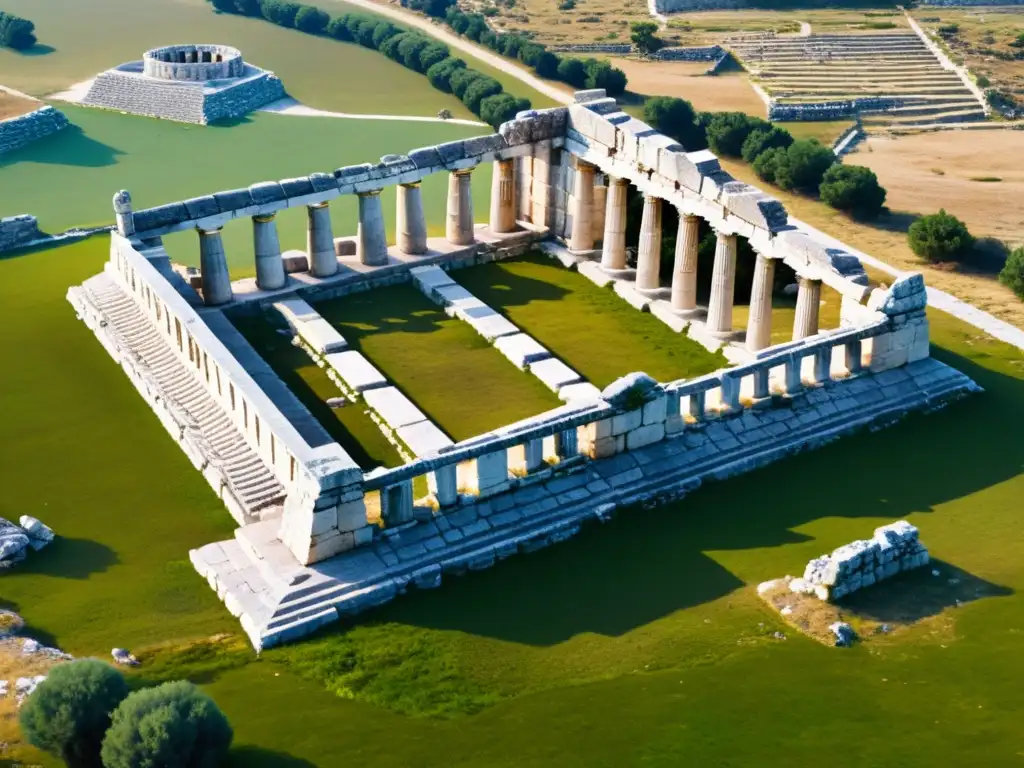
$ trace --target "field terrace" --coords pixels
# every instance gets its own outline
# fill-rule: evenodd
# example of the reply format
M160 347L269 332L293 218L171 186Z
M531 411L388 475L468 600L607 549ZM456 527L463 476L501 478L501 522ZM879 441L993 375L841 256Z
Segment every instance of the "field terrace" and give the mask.
M905 128L983 120L986 115L981 103L956 72L946 68L916 33L909 30L888 33L840 34L815 34L804 37L743 37L733 39L728 46L748 67L754 80L770 97L769 118L779 120L835 120L860 115L866 131L880 131L893 127Z
M723 172L711 152L690 152L624 113L601 91L587 91L571 107L523 113L497 134L417 150L325 174L265 183L136 212L126 191L114 196L117 223L105 272L68 291L69 299L239 522L235 537L194 550L191 559L259 648L281 643L395 597L409 586L436 587L444 574L480 570L516 552L530 552L576 535L583 523L640 501L676 498L711 478L729 477L847 433L975 390L969 378L929 358L925 287L919 274L901 278L888 290L872 290L858 260L789 226L782 204ZM506 303L504 315L477 296L478 283L459 283L460 270L523 255L540 243L547 252L624 307L645 312L676 334L682 351L698 342L710 352L681 355L683 377L663 383L637 372L598 388L609 377L549 335L552 351L527 332L549 333ZM437 331L433 356L454 355L435 375L451 380L449 402L429 401L423 387L401 391L410 374L396 362L417 340L389 342L376 326L427 310L402 292L414 288L492 345L479 358L514 365L486 377L505 381L505 370L535 378L566 404L461 440L451 414L470 378L458 376L468 346ZM232 320L264 313L280 316L288 334L338 388L340 397L369 415L405 460L400 466L365 470L251 345ZM799 284L792 335L773 347L773 280L778 262L796 270ZM241 222L251 227L256 277L232 282L220 231ZM446 174L448 185L446 237L428 238L420 181L430 174ZM274 215L285 208L306 209L307 249L281 252ZM755 251L747 327L734 327L740 237ZM172 265L162 243L164 235L195 230L201 267L191 271ZM707 305L698 302L698 239L703 220L715 227L716 243ZM334 238L328 206L344 194L358 197L359 225L356 238ZM470 177L481 164L494 164L488 223L476 223ZM661 278L663 207L679 210L676 249L667 285ZM821 330L821 295L825 285L841 294L841 328ZM644 194L635 261L626 245L631 188ZM379 192L397 184L397 238L388 242ZM733 366L694 376L719 350ZM502 396L528 392L519 379ZM425 481L428 496L415 500L414 489ZM593 338L592 355L603 355L601 339Z

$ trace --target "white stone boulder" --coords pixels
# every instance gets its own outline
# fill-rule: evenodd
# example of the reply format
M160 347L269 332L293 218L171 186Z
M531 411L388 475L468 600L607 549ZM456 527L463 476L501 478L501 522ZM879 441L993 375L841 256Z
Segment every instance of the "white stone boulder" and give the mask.
M39 684L46 680L46 675L37 675L39 676L17 678L15 685L15 690L17 701L19 706L23 703L25 699L35 691Z
M55 536L54 531L33 516L24 515L19 520L20 526L28 536L30 545L33 550L38 551L54 541Z
M852 645L856 635L851 625L845 622L833 622L829 627L829 631L835 636L835 647L848 647Z
M126 649L118 648L112 648L111 655L113 659L118 665L127 666L138 666L139 662L137 658Z
M0 518L0 568L6 568L25 559L26 553L30 546L30 539L23 529L7 520Z

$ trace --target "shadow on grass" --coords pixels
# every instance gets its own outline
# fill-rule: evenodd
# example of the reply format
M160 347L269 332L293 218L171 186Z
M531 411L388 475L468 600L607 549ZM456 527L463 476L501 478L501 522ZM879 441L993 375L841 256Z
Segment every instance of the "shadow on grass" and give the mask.
M525 644L552 645L586 632L617 636L679 610L720 598L745 585L743 581L709 556L709 552L775 547L810 540L795 529L823 517L872 518L862 535L869 536L877 518L892 520L932 511L935 507L1019 476L1024 466L1024 412L1011 406L1024 398L1024 381L985 369L962 357L943 351L942 360L973 377L989 391L930 415L912 415L899 425L879 432L863 432L823 448L726 481L709 483L683 500L649 510L633 509L622 512L611 525L591 527L572 541L526 557L517 557L470 579L447 580L441 590L383 608L378 615L385 620L444 630L456 630ZM1006 594L1002 589L964 574L961 584L981 594ZM938 610L941 601L934 597L918 611ZM830 549L844 542L823 540L821 549ZM792 562L790 570L802 568L804 562ZM954 447L972 446L968 455Z
M866 619L895 624L909 624L939 614L946 609L988 597L1005 597L1014 594L1014 589L992 583L943 561L933 559L928 566L905 573L884 582L884 589L872 588L859 591L838 602L839 607Z
M58 641L56 635L26 622L26 624L17 632L17 636L31 638L35 639L44 645L52 648L59 647ZM0 610L10 611L21 616L21 612L19 608L19 604L12 601L0 598Z
M230 751L226 765L241 768L261 767L272 768L315 768L315 764L304 759L295 757L289 754L247 745L234 748Z
M114 551L98 541L87 539L69 538L57 536L51 545L37 552L31 552L25 562L17 566L19 573L41 574L55 577L79 580L86 579L95 574L105 572L109 567L118 563L119 559Z
M30 163L96 168L117 164L117 158L125 153L121 150L90 137L79 126L71 125L61 131L34 142L29 146L0 158L0 169L23 162ZM55 194L60 194L60 190L55 190Z
M48 55L57 51L55 47L46 44L36 43L35 45L28 49L16 51L19 55L26 57L36 57Z

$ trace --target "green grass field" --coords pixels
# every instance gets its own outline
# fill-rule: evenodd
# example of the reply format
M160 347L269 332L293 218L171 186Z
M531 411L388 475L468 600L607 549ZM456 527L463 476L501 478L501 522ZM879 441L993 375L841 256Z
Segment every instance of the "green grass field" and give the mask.
M236 734L234 765L255 766L772 765L807 765L830 753L854 754L866 765L1015 765L1019 763L1020 590L1024 585L1024 523L1019 515L1024 463L1024 356L940 313L931 314L935 356L974 376L987 392L932 415L916 417L885 431L860 435L748 475L705 487L675 505L621 514L612 524L591 528L570 542L398 601L361 621L256 659L243 652L148 655L140 673L153 679L190 673L229 713ZM101 269L106 243L99 238L68 247L0 261L0 302L17 321L0 330L0 354L10 362L0 383L0 444L15 448L0 466L4 518L33 513L57 529L61 540L3 578L3 602L24 614L34 633L81 656L236 631L238 626L187 562L188 548L231 535L230 518L63 298L66 287ZM798 635L762 606L752 587L762 580L798 571L806 560L898 517L917 524L934 557L995 586L1004 596L973 601L852 650L830 650ZM612 340L597 325L589 344L601 354L619 354ZM35 763L40 756L22 749L14 757Z
M483 301L503 314L595 385L601 387L632 371L642 370L661 382L697 376L727 365L724 357L710 354L696 343L674 332L651 315L638 312L607 288L601 289L579 274L568 270L546 256L538 255L461 270L457 276L458 282Z
M194 126L77 107L64 110L78 128L70 128L0 160L0 211L5 215L32 212L45 230L59 232L70 227L112 223L112 195L121 188L131 191L135 208L149 207L261 181L292 177L375 160L382 156L489 132L488 128L454 125L255 114L231 128ZM246 219L225 226L224 239L234 279L253 274L252 227ZM447 192L446 174L436 174L423 181L424 208L432 234L442 234ZM306 210L290 208L277 217L282 247L305 249ZM332 217L336 236L355 235L357 220L356 196L345 196L332 203ZM198 240L192 232L165 237L165 244L176 261L198 265ZM490 166L482 167L474 174L474 197L479 210L486 210L490 192ZM395 188L390 186L382 195L389 232L394 228Z
M316 304L316 309L341 332L352 347L361 351L438 426L457 442L559 406L558 398L534 377L519 370L463 321L449 317L411 284L403 284Z

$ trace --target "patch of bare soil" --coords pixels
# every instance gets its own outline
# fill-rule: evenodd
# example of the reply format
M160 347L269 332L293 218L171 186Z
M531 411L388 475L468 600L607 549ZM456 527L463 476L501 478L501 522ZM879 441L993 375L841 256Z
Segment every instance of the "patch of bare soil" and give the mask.
M828 627L835 622L848 622L856 632L858 642L875 643L898 637L913 627L936 640L952 640L954 631L953 612L963 605L982 598L1010 595L1011 590L994 584L941 561L932 561L928 565L875 584L834 602L823 601L812 595L792 593L788 586L789 576L776 580L770 588L760 590L760 595L789 625L810 637L828 646L835 646L835 637Z
M26 114L40 108L43 104L33 99L28 99L0 90L0 120L4 120Z
M710 62L678 62L640 61L635 59L613 58L611 63L625 72L629 82L628 87L631 92L646 96L671 96L683 98L691 102L698 111L737 111L764 118L767 108L751 86L745 72L732 72L711 76L702 74L710 67Z

